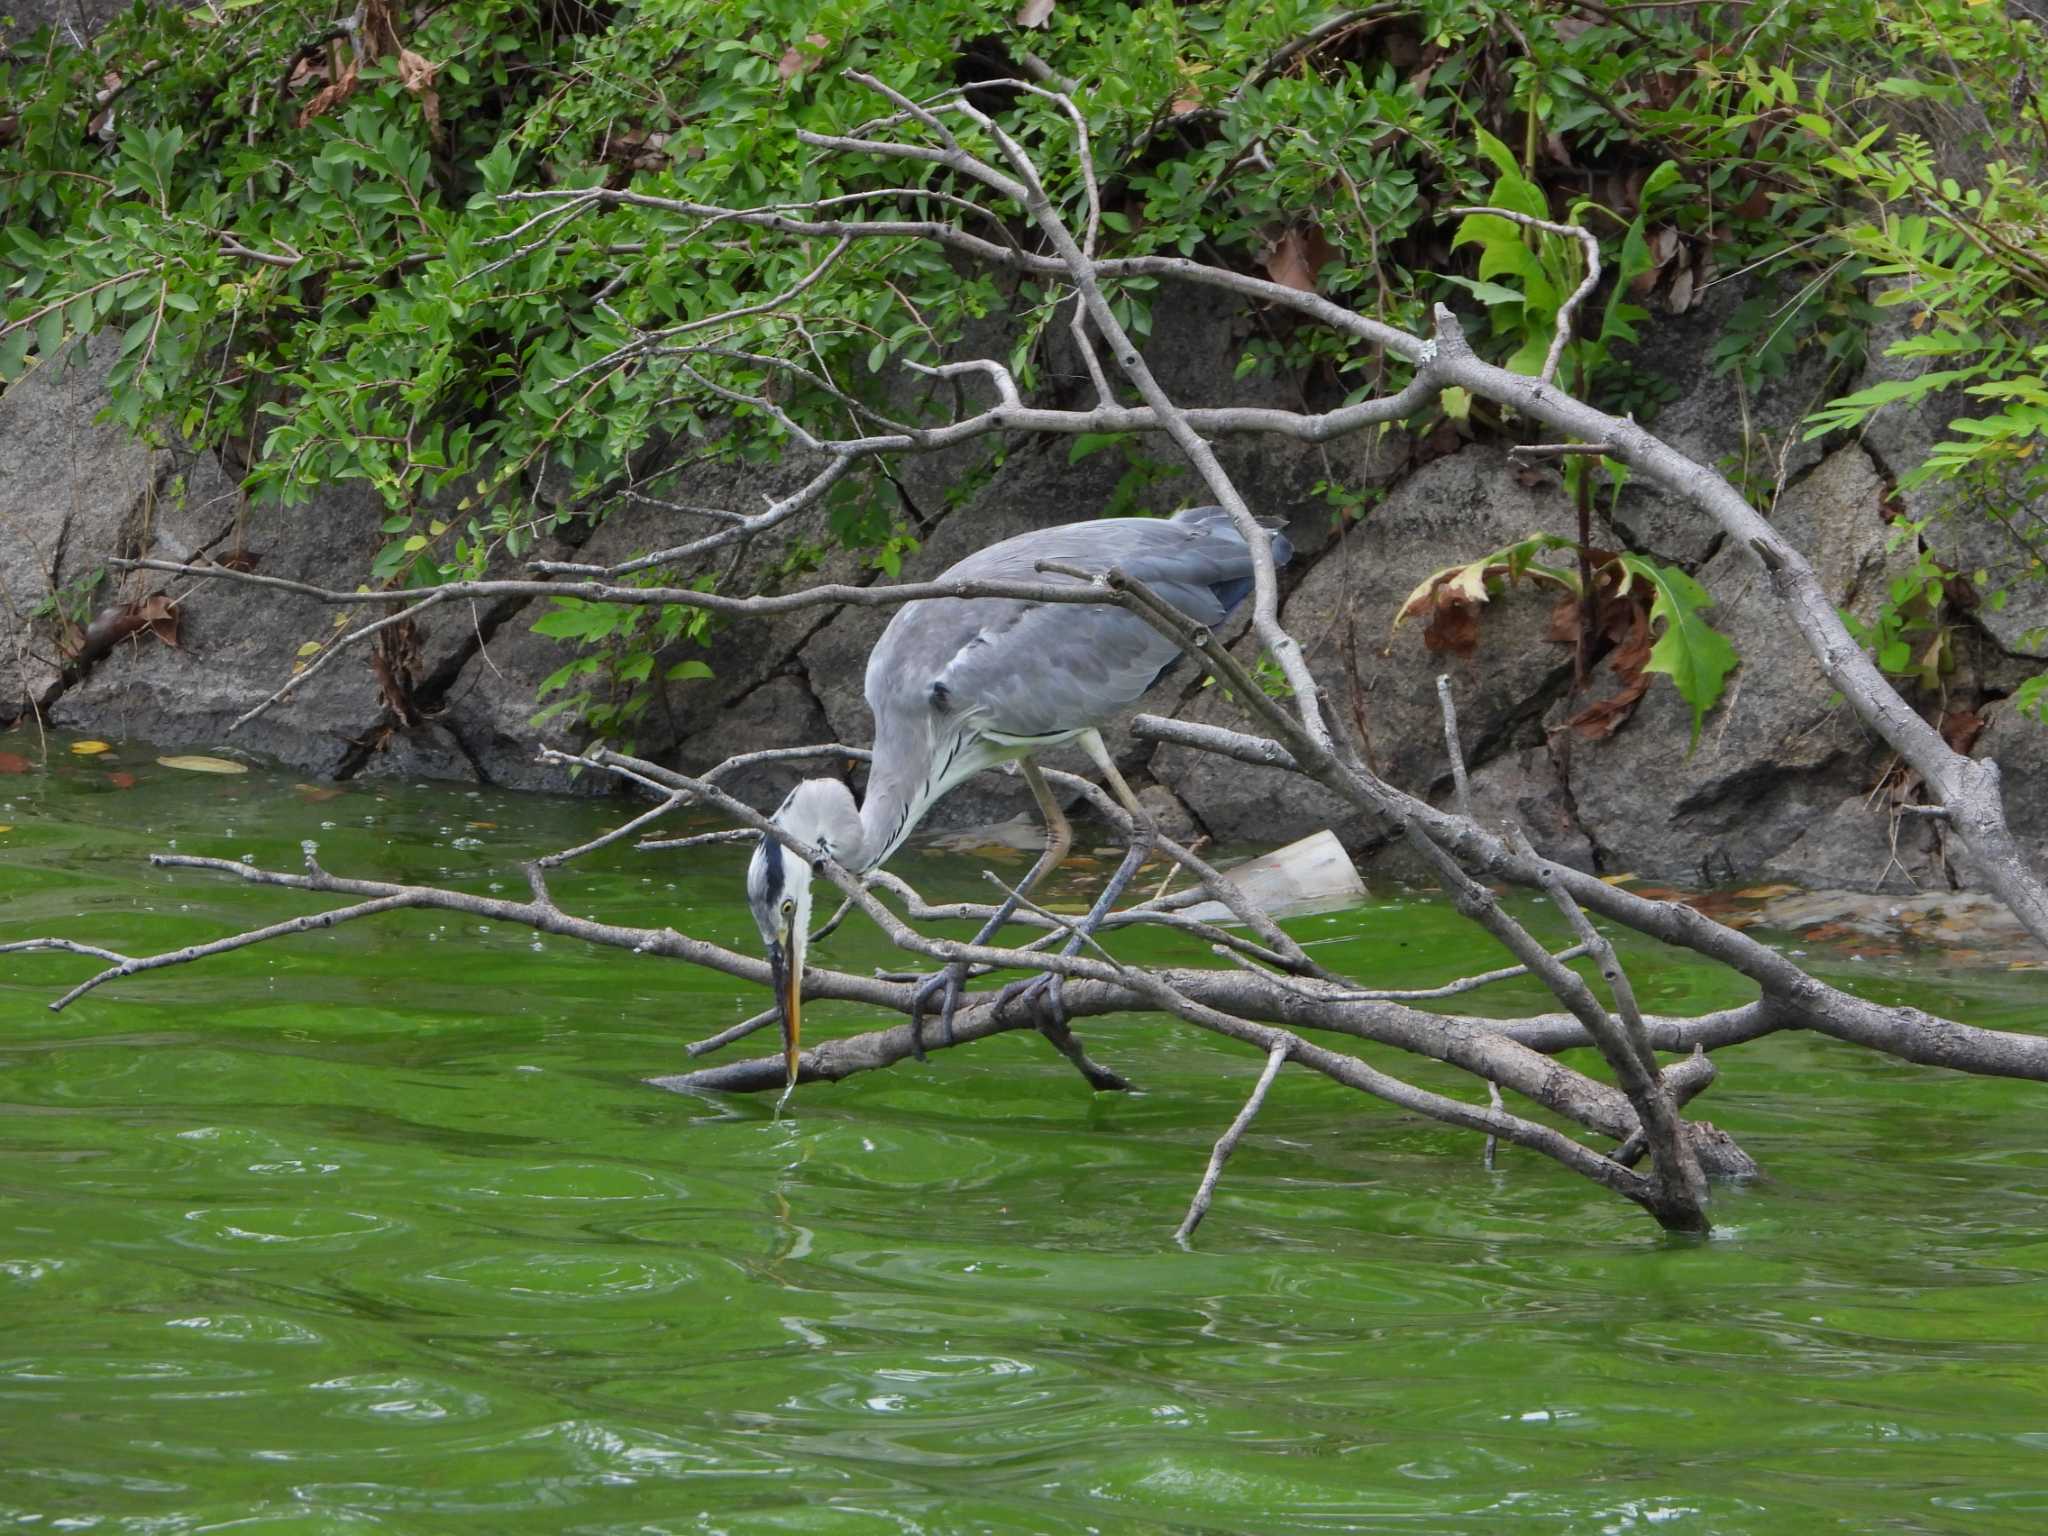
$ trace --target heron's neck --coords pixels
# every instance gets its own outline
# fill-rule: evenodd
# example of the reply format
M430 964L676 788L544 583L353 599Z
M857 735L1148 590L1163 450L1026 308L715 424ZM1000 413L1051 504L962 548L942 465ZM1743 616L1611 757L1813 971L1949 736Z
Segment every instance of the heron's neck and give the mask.
M932 737L905 724L880 721L867 794L860 808L862 871L879 866L901 846L936 801L964 779L1002 759L1003 753L992 754L973 732L955 725Z
M903 775L876 775L871 781L859 811L862 838L857 863L848 866L863 872L881 865L908 837L922 817L925 806L918 803L917 786Z

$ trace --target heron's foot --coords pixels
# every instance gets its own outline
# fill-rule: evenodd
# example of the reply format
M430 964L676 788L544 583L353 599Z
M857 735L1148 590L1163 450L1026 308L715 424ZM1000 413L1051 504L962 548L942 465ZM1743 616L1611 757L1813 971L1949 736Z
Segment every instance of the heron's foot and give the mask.
M921 1062L926 1060L923 1027L925 1015L931 1010L934 997L939 997L940 1033L946 1045L955 1044L954 1021L964 989L968 966L962 961L954 961L922 980L913 994L910 1005L910 1024L914 1056Z
M1056 973L1044 972L1033 977L1011 983L999 993L996 1006L999 1012L1015 1007L1037 1015L1036 1023L1041 1030L1066 1030L1067 1018L1063 1000L1063 977Z
M1095 1091L1133 1091L1134 1085L1120 1074L1093 1061L1069 1026L1063 999L1063 978L1054 973L1043 973L1038 976L1011 984L997 998L998 1011L1011 1004L1037 1012L1035 1023L1040 1033L1064 1056L1069 1060Z

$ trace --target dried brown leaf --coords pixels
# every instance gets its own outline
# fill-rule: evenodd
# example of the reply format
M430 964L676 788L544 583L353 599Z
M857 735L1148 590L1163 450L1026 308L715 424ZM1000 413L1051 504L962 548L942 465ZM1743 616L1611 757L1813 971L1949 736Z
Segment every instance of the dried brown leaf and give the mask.
M1447 653L1467 658L1475 653L1479 640L1478 607L1470 602L1440 599L1422 633L1425 648L1434 653Z
M180 645L181 612L177 603L164 594L158 592L132 606L141 627L147 628L152 635L164 643L175 648Z
M1300 228L1289 227L1269 246L1263 261L1269 279L1283 286L1307 293L1316 293L1315 268L1311 263L1311 251L1307 236Z
M807 35L801 44L792 44L779 59L777 69L778 76L785 84L815 66L829 42L825 35L814 32Z
M1951 749L1960 755L1967 755L1987 724L1982 716L1966 707L1945 711L1939 726L1940 733Z
M1591 703L1566 720L1563 725L1585 740L1597 740L1609 737L1629 719L1649 688L1649 674L1640 673L1617 692Z
M358 69L354 59L351 55L342 65L338 74L330 83L315 94L301 110L294 122L297 127L304 128L312 121L346 101L353 92L358 78Z
M1673 279L1666 301L1669 312L1675 315L1684 313L1692 305L1695 289L1695 276L1691 265L1680 265Z
M1747 219L1762 219L1770 213L1771 205L1768 189L1761 181L1754 184L1747 196L1731 210L1735 216Z
M398 53L398 71L401 84L419 100L430 131L438 133L440 125L439 102L434 86L440 66L412 51L401 47Z

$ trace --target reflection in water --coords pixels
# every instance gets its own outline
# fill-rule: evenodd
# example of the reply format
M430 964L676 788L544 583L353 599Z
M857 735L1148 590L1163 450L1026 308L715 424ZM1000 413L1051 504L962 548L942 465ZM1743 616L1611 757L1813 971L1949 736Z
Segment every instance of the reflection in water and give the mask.
M1239 1105L1258 1061L1154 1020L1093 1023L1090 1048L1143 1082L1143 1095L1093 1098L1040 1040L1013 1036L849 1084L807 1086L779 1122L766 1102L675 1099L639 1081L680 1067L684 1042L748 1016L758 1000L676 966L417 913L111 986L56 1017L42 1009L88 962L17 956L0 979L0 1517L28 1528L575 1531L2029 1531L2048 1523L2048 1388L2039 1323L2048 1295L2048 1166L2035 1087L1948 1078L1820 1041L1778 1037L1731 1054L1704 1109L1760 1155L1770 1180L1721 1194L1717 1242L1668 1243L1630 1207L1519 1153L1488 1175L1472 1140L1289 1073L1231 1166L1192 1254L1169 1241L1214 1136ZM162 845L286 866L308 836L337 871L516 885L515 860L593 834L616 809L460 790L184 779L127 748L5 783L6 936L58 931L146 952L306 909L294 897L145 868ZM746 940L736 852L716 848L661 863L615 849L557 890L578 909ZM1409 894L1299 925L1331 963L1383 984L1426 985L1463 967L1471 942L1441 907ZM2010 1026L2029 1018L2038 976L1943 972L1927 955L1854 968L1858 986ZM1670 1010L1740 1002L1712 973L1641 954L1637 988ZM940 896L978 894L973 865L953 858L906 869ZM848 925L826 958L854 970L894 961L881 941ZM824 1004L819 1031L863 1028L861 1009ZM1503 1012L1539 1002L1511 985L1487 996Z

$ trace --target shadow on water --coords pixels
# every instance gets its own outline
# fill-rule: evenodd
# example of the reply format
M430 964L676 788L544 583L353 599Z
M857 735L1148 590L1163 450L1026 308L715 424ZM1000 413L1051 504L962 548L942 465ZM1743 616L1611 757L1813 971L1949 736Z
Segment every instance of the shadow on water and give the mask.
M1952 1077L1796 1036L1731 1051L1701 1111L1738 1134L1771 1176L1719 1196L1714 1240L1667 1242L1631 1208L1521 1152L1486 1172L1473 1139L1292 1073L1281 1076L1190 1254L1170 1239L1211 1144L1257 1073L1258 1058L1149 1018L1091 1023L1090 1048L1143 1083L1141 1095L1094 1098L1039 1040L1009 1036L898 1071L805 1091L779 1123L764 1102L664 1097L639 1079L681 1067L683 1043L752 1013L758 999L677 966L433 914L405 914L107 987L57 1016L41 1006L90 969L74 956L8 956L0 984L0 1517L28 1529L564 1532L757 1531L2036 1532L2048 1524L2048 1164L2039 1087ZM161 768L141 747L72 760L57 742L53 770L0 778L4 937L56 932L149 952L303 910L290 895L146 868L159 846L284 866L311 837L335 870L519 888L514 861L609 825L616 808L434 786L302 787L274 772L211 781ZM736 849L677 857L611 851L557 890L571 908L747 942ZM1470 935L1433 900L1381 890L1366 908L1301 921L1331 963L1379 984L1426 985L1469 969ZM2038 1016L2039 975L1945 968L1927 953L1833 973L1858 990L2015 1028ZM1707 969L1638 949L1629 955L1646 1007L1687 1012L1743 1000ZM907 868L937 894L980 892L973 864L954 856ZM850 924L829 958L852 969L895 960ZM861 1011L840 1003L806 1013L816 1031L861 1028ZM1483 995L1502 1013L1543 1005L1512 985Z

